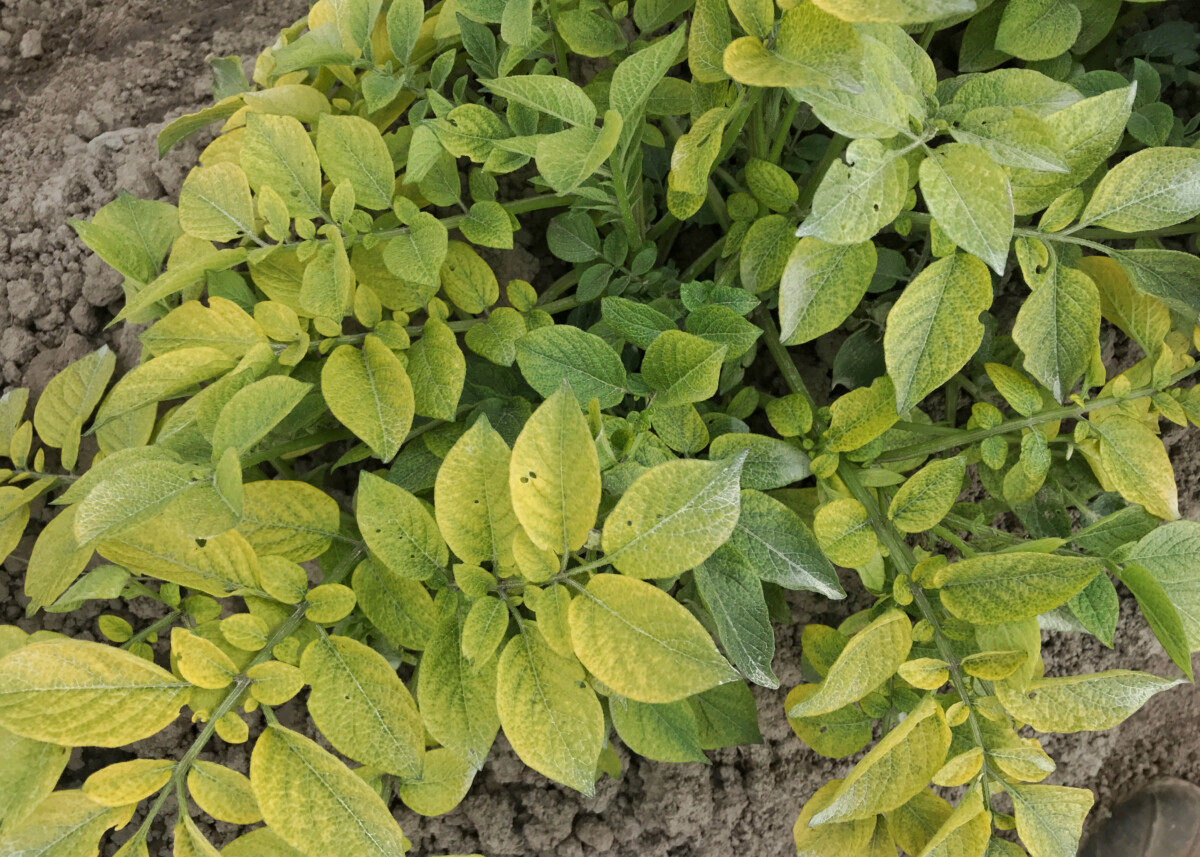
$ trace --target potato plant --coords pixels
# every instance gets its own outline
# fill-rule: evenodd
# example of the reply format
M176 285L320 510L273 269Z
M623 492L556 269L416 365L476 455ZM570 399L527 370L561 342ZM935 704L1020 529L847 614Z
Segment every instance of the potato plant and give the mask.
M803 682L778 702L799 738L824 757L865 756L806 802L794 827L797 853L811 857L1071 857L1093 796L1084 788L1042 784L1055 768L1033 733L1108 730L1156 694L1192 678L1190 654L1200 649L1200 525L1183 520L1160 426L1200 421L1195 387L1200 258L1186 250L1200 211L1198 128L1167 106L1197 57L1154 28L1127 44L1116 35L1146 7L1113 0L636 0L442 0L320 0L244 73L238 58L213 59L215 104L162 130L161 150L221 122L173 205L121 196L74 229L125 280L121 322L143 324L141 364L115 380L116 355L104 347L55 376L31 409L25 389L0 398L0 557L15 550L34 510L55 509L28 556L27 611L70 612L97 598L156 601L161 618L136 627L115 613L98 621L110 645L0 627L0 854L88 855L142 806L141 826L116 835L122 857L147 854L147 834L175 795L174 854L216 855L193 816L254 827L221 855L401 855L409 848L389 806L440 815L463 799L501 732L528 767L585 795L621 769L613 740L656 762L704 761L707 750L761 740L749 683L775 690L773 622L790 621L788 589L839 599L848 585L873 603L838 625L803 628ZM1180 671L1044 675L1041 633L1088 633L1113 646L1122 585ZM122 747L157 733L186 712L200 726L178 758L134 759L95 770L78 790L55 790L72 747ZM539 287L492 270L519 230L546 259ZM198 757L212 739L251 740L250 776ZM929 786L960 787L953 806Z

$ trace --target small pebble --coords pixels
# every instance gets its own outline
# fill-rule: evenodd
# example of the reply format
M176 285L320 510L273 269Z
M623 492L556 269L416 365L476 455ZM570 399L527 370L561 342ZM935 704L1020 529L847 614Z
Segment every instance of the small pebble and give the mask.
M38 30L29 30L22 37L19 46L20 57L24 59L34 59L43 56L42 39L42 33Z

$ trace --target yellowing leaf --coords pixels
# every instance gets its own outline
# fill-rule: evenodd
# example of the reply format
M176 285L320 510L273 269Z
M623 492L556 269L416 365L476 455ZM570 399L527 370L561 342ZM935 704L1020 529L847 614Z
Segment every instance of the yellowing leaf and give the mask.
M106 345L68 366L52 378L38 399L34 412L34 426L40 439L49 446L62 447L70 441L72 431L77 438L80 424L89 417L101 398L115 368L116 356Z
M89 562L93 554L93 548L81 548L75 537L75 525L78 505L65 508L50 521L38 536L31 553L24 583L25 594L30 598L29 610L40 609L52 603L63 594ZM28 520L28 511L20 519Z
M909 284L890 312L884 340L885 361L897 393L897 412L903 415L962 368L979 347L985 330L977 318L992 302L991 280L985 266L973 256L957 253L929 265Z
M1062 401L1086 370L1100 331L1101 306L1095 283L1083 272L1056 263L1022 305L1012 331L1013 339L1025 354L1024 368L1051 391L1057 401Z
M947 514L959 495L965 474L965 462L961 457L933 461L909 478L893 497L888 509L888 517L899 530L906 533L919 532L931 529Z
M935 690L947 682L949 678L948 665L942 660L930 658L919 658L902 663L898 669L899 676L907 682L917 688L927 690Z
M1165 228L1200 215L1200 150L1175 147L1158 147L1137 152L1129 156L1105 175L1101 180L1080 217L1080 225L1096 225L1124 232L1137 232Z
M227 448L233 448L239 456L245 454L261 440L299 404L313 386L282 375L273 375L254 382L236 391L221 410L212 433L212 444L215 462Z
M443 747L437 747L427 752L421 779L400 783L397 790L398 796L409 809L421 815L434 816L445 814L458 805L465 796L474 779L476 768L463 757Z
M99 841L107 830L125 824L129 818L132 807L106 807L91 800L81 790L59 790L47 796L22 823L0 836L0 853L8 855L52 855L56 857L91 857L97 853Z
M432 599L427 589L416 580L402 577L372 560L365 560L354 570L353 585L359 607L368 620L394 645L415 651L422 651L435 628L437 616Z
M240 836L220 851L223 857L304 857L303 853L291 847L273 831L266 827L260 827ZM121 857L132 857L132 855L121 855Z
M511 565L513 536L518 526L510 493L509 478L511 453L503 438L491 426L486 416L482 416L458 440L447 455L438 471L435 487L435 511L438 525L450 548L463 562L475 564L488 561L495 567Z
M465 379L466 367L465 360L454 333L444 322L431 318L425 322L423 335L408 351L408 374L412 384L415 410L418 414L436 419L451 420L455 418Z
M870 561L878 551L878 543L864 507L856 499L842 498L823 505L816 512L813 531L825 555L836 564L848 567L860 567Z
M910 167L898 149L875 139L855 139L846 149L846 163L835 161L821 181L813 198L811 213L801 224L798 234L839 245L852 245L869 240L896 217L902 209L909 187Z
M323 211L321 196L321 172L317 154L308 133L295 117L250 112L246 118L246 131L243 136L240 157L241 164L251 185L257 193L263 185L271 187L283 198L292 217L318 217Z
M254 699L263 704L272 706L281 705L296 695L305 685L305 676L297 667L278 661L267 661L250 667L245 674L251 679L250 692Z
M718 652L710 636L688 610L656 586L621 575L601 574L592 578L585 590L572 600L569 612L571 634L576 654L589 671L617 693L640 702L655 703L673 702L738 678L738 674Z
M301 660L301 668L311 689L307 704L314 722L335 749L352 759L406 779L420 776L424 746L424 727L415 703L393 668L384 657L365 645L347 637L317 637L306 649Z
M353 773L341 762L310 739L279 726L269 726L258 739L251 757L250 777L255 796L267 825L290 845L305 853L347 853L393 857L406 851L406 841L386 805L367 783Z
M886 376L879 376L868 386L860 387L845 394L834 401L830 407L830 425L826 433L826 439L830 452L850 452L858 449L880 436L895 424L898 419L895 406L896 396L892 380Z
M516 517L535 545L561 553L582 547L594 523L601 492L599 462L589 428L569 387L564 384L535 411L514 443L509 470L509 488Z
M458 617L451 616L442 620L427 644L418 675L417 700L427 731L440 743L466 760L474 770L482 768L500 725L496 708L497 662L474 663L461 652L462 629Z
M403 489L374 474L363 471L357 496L356 509L359 526L368 547L381 563L402 577L423 580L446 568L449 561L448 549L435 522L421 502Z
M191 686L150 662L130 652L95 643L62 639L27 645L0 659L0 727L27 738L72 746L118 747L145 738L161 730L176 718Z
M836 778L822 786L804 806L793 827L797 857L839 857L850 854L863 854L870 843L877 825L871 820L861 820L812 826L813 817L832 802L843 781Z
M406 371L393 352L376 337L368 335L361 351L349 345L338 346L326 360L321 372L322 394L335 416L369 446L378 458L386 462L391 460L399 450L411 426L414 413L413 389Z
M1002 276L1009 251L1013 232L1014 218L1012 196L1006 173L981 148L969 144L951 143L940 147L920 163L920 186L931 213L938 224L958 246L984 260L994 270Z
M316 149L322 167L335 186L347 180L353 188L356 203L364 208L378 210L390 208L395 184L395 173L390 153L378 129L370 122L358 116L340 115L336 116L323 116L317 126Z
M1012 687L1010 681L995 684L998 698L1006 710L1016 718L1029 724L1038 731L1068 733L1084 731L1103 731L1118 725L1156 694L1182 683L1183 679L1171 680L1144 673L1125 670L1114 670L1093 674L1056 678L1033 679L1022 689Z
M517 755L533 769L588 796L593 795L597 762L605 734L603 712L594 691L584 682L585 674L578 662L555 653L533 628L527 628L509 641L499 659L496 692L496 706L504 732Z
M668 407L704 401L716 393L721 367L728 348L683 331L669 330L657 336L646 351L642 366L643 379L656 391L655 401L659 406Z
M773 48L769 49L756 37L748 36L734 40L725 50L723 63L724 71L735 80L746 85L762 87L830 87L853 92L862 89L858 81L862 51L857 35L851 26L814 5L802 5L785 10Z
M196 760L188 771L187 782L188 790L192 798L202 810L215 819L233 824L252 824L263 820L253 793L250 781L246 776L231 769L209 761Z
M974 11L976 7L967 0L821 0L817 5L844 20L855 22L880 22L904 25L929 22Z
M840 785L829 805L813 816L812 823L819 824L869 819L877 814L898 808L926 787L931 777L942 767L952 736L941 709L932 698L927 698L873 748L869 751Z
M964 785L978 774L981 769L984 759L984 752L981 747L977 746L948 760L945 764L932 778L933 784L944 787L954 787Z
M1006 789L1013 801L1018 835L1033 857L1075 857L1084 821L1094 802L1094 796L1086 789L1036 785L1007 785Z
M553 396L565 379L580 405L584 405L593 398L598 399L601 409L618 405L625 396L627 379L626 372L616 352L597 336L568 325L555 324L531 330L517 341L516 359L524 378L537 392L548 397Z
M832 758L843 758L858 752L872 740L872 721L856 706L852 704L832 712L811 717L788 718L789 725L800 739L821 756ZM819 685L803 684L793 688L784 700L785 711L789 710L818 690Z
M109 765L91 774L83 784L83 791L90 799L103 806L118 807L136 803L158 792L170 779L174 763L169 760L147 759L135 759Z
M987 811L978 792L972 791L965 797L928 841L926 848L920 852L920 857L983 857L989 842L992 826L991 814Z
M231 683L239 671L234 662L214 643L184 628L176 627L171 632L171 646L177 668L185 679L200 688L217 690L226 687Z
M218 242L228 242L240 236L254 234L254 208L246 175L237 164L225 162L194 168L185 179L179 194L179 220L184 232L197 238Z
M884 613L852 637L835 660L816 692L792 706L787 713L789 718L812 717L832 712L859 700L876 689L894 674L907 657L912 645L911 622L902 611L893 609Z
M877 255L874 245L868 241L843 245L831 244L814 237L805 237L792 249L780 282L779 313L780 336L785 345L803 344L838 327L858 306L866 292L877 266Z
M1058 607L1084 588L1101 569L1101 560L1092 558L1021 552L974 557L947 565L937 573L934 582L939 589L943 605L954 615L969 622L986 625L1012 621L1038 615Z
M1141 504L1150 513L1166 520L1179 519L1178 496L1173 469L1162 441L1143 423L1123 414L1113 414L1091 424L1100 438L1100 462L1117 491L1129 502Z
M601 543L608 558L621 573L642 579L673 576L694 567L705 560L730 537L738 520L740 474L746 453L711 462L693 460L665 462L642 474L622 496L605 521Z
M71 752L70 748L22 737L0 728L0 757L6 761L0 772L0 827L3 832L20 827L24 820L54 789L67 765Z
M1028 658L1027 652L1017 651L991 651L969 655L962 659L961 664L964 671L973 676L990 681L997 681L1009 678L1023 665Z
M933 836L943 825L953 812L947 801L928 790L922 790L902 806L886 814L887 827L902 850L911 855L920 855Z

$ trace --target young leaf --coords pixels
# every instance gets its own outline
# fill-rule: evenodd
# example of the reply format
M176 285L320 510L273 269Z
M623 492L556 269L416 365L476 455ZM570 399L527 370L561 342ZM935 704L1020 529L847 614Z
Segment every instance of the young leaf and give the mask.
M738 520L740 475L746 453L716 461L667 461L642 474L625 493L609 513L603 528L602 545L608 560L622 573L643 579L673 576L694 567L705 560L730 537Z
M739 675L718 652L710 637L691 613L657 586L618 574L597 574L571 602L569 618L572 639L577 656L590 673L619 694L645 703L670 703L736 679Z
M605 738L604 716L596 694L584 680L586 674L577 662L554 652L535 630L528 628L510 640L499 660L496 690L496 706L504 732L517 755L531 768L588 796L593 795L597 761Z
M531 416L514 444L509 470L508 483L516 518L536 546L562 554L582 548L595 521L601 495L599 461L587 422L580 410L570 387L564 382Z
M910 283L892 309L884 338L885 359L897 393L897 413L903 415L962 368L979 347L985 331L977 316L992 304L991 277L982 262L970 255L957 253L930 265Z
M406 841L384 802L365 781L354 774L334 756L306 737L280 726L271 725L259 737L251 757L249 778L266 824L291 846L305 853L330 853L345 849L357 854L387 857L404 853Z

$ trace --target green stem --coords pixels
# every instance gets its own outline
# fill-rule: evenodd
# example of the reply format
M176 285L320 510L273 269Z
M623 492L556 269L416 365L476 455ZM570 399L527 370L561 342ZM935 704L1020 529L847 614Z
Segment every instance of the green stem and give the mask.
M779 333L769 312L763 305L754 311L754 321L762 330L767 348L779 368L788 387L792 392L803 395L815 414L817 406L802 378L790 354L781 342Z
M708 247L705 252L686 268L680 276L680 281L684 283L693 281L719 258L725 246L726 236L723 236Z
M565 42L559 33L556 23L558 8L557 0L548 0L548 10L550 22L550 27L554 44L556 59L556 69L559 76L570 81L570 74Z
M857 466L844 461L839 465L838 473L853 497L862 505L877 536L887 550L898 570L910 578L908 587L918 611L933 629L935 642L941 659L946 663L952 685L967 711L973 739L979 747L985 748L982 732L970 693L958 660L942 628L938 617L923 588L910 580L915 561L911 549L885 517L873 493L860 483ZM980 778L985 806L991 808L988 781L991 771L985 756Z
M165 615L136 633L128 640L121 645L121 648L127 650L131 648L135 645L147 639L152 635L170 626L182 615L182 611L178 610L172 610Z
M138 840L145 841L150 827L169 795L182 786L191 767L214 733L217 721L232 710L240 701L252 682L244 672L236 678L227 694L211 713L200 734L179 761L175 764L170 781L159 793L141 825L128 842ZM294 631L303 619L306 605L302 602L294 611L270 636L263 647L247 665L246 670L271 659L273 648Z
M800 107L800 101L791 101L788 105L778 127L768 155L769 162L778 166L785 145L797 114Z
M878 463L901 461L916 457L929 455L970 445L990 437L1018 431L1049 422L1077 417L1088 412L1117 405L1124 401L1130 401L1150 396L1161 391L1156 387L1147 387L1132 391L1123 397L1110 396L1093 400L1084 404L1059 407L1026 417L1011 419L992 427L959 432L943 440L932 440L888 451L877 459ZM1200 361L1192 366L1173 375L1163 390L1200 371Z

